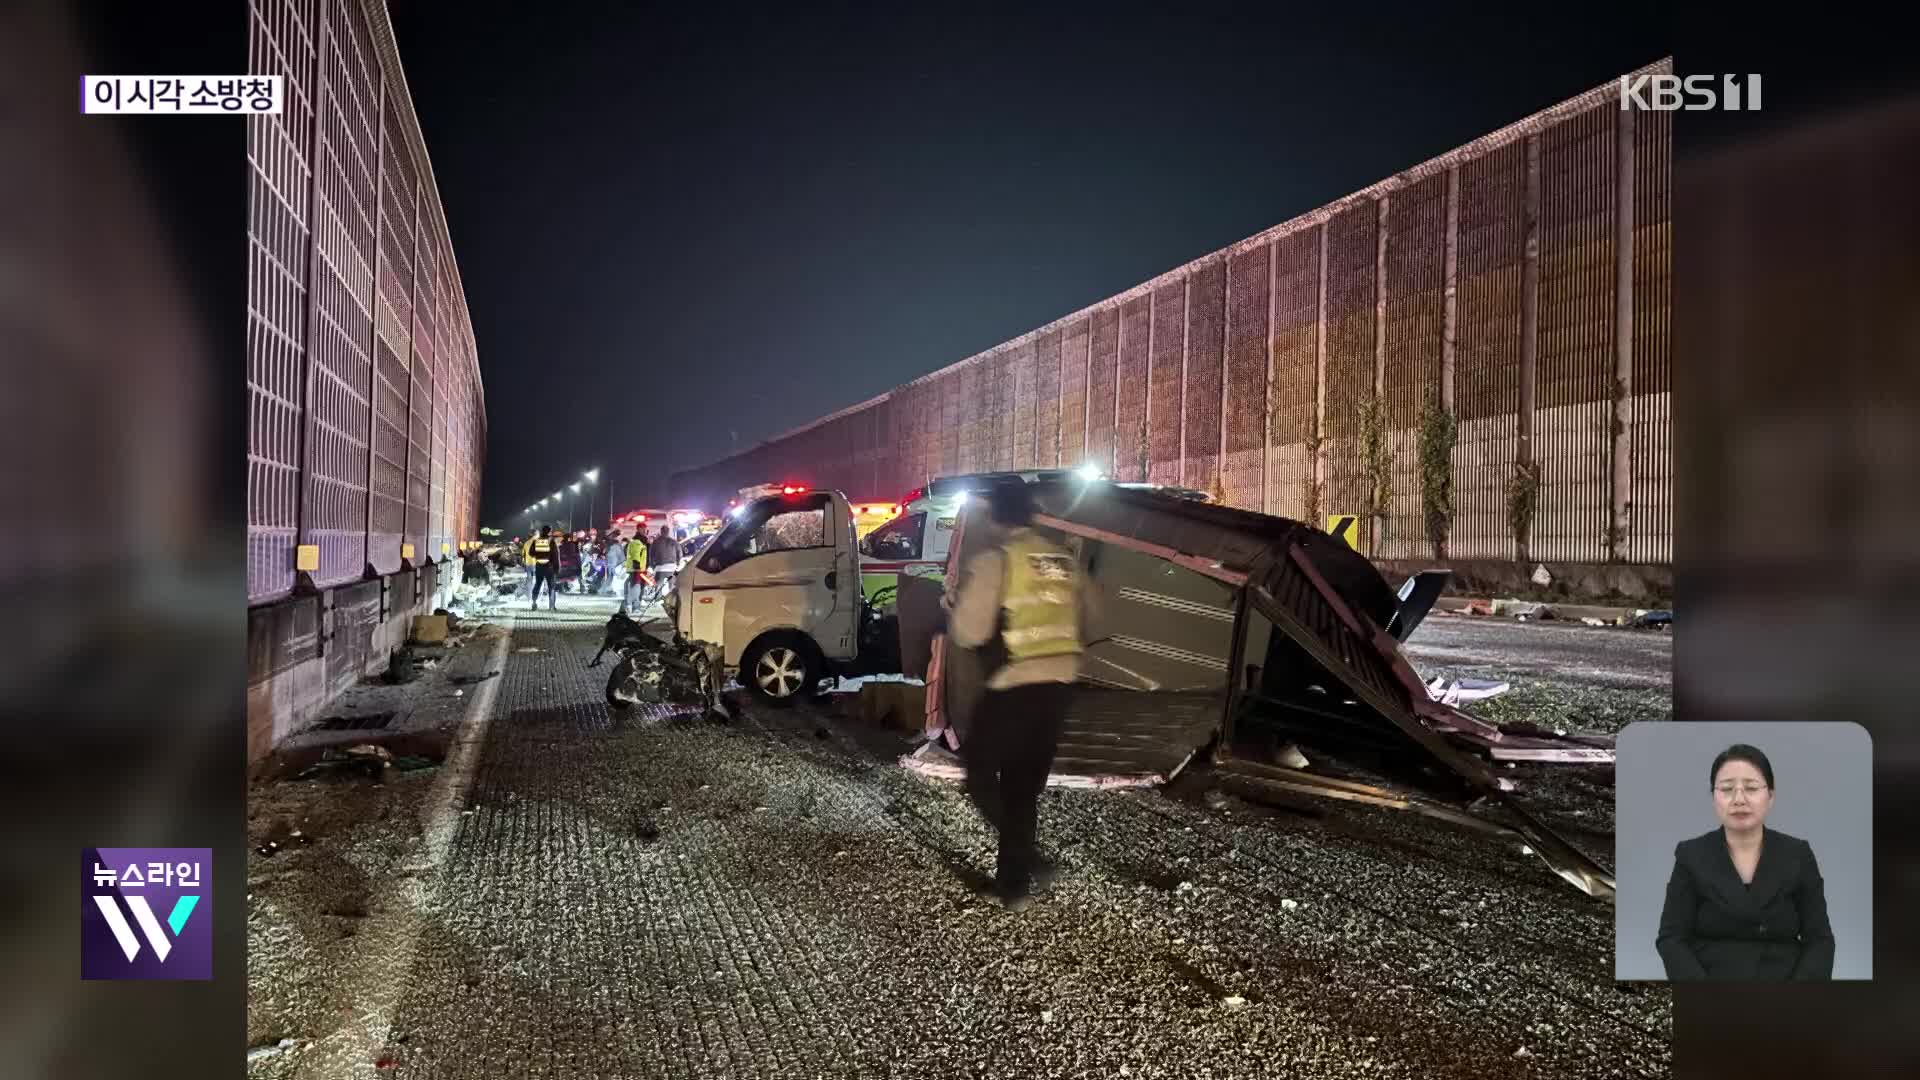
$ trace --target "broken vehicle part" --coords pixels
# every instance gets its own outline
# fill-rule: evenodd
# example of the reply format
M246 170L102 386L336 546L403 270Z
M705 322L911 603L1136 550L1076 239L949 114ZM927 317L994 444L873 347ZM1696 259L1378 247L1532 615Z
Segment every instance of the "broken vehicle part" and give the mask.
M1367 558L1321 530L1291 520L1139 490L1043 480L1033 484L1037 528L1074 549L1086 576L1109 610L1084 670L1109 693L1142 698L1136 707L1108 710L1109 726L1124 715L1144 725L1102 732L1106 745L1186 739L1195 751L1211 743L1217 765L1259 779L1273 767L1235 753L1236 725L1272 721L1289 743L1335 750L1309 754L1314 763L1348 748L1379 757L1421 791L1420 799L1381 796L1400 808L1452 806L1431 816L1520 834L1557 874L1591 896L1612 895L1612 878L1596 862L1525 812L1510 796L1489 763L1521 760L1603 765L1612 762L1611 742L1489 724L1435 698L1399 648L1444 588L1445 576L1417 576L1396 595ZM954 750L965 742L965 722L986 678L974 651L949 648L936 631L929 664L928 731ZM968 533L990 528L978 506L962 510L950 557L948 587L967 554ZM1168 703L1190 697L1204 702L1204 725L1189 726L1169 716ZM1354 795L1319 772L1288 770L1288 784ZM1490 823L1464 808L1475 803L1496 809L1504 820Z

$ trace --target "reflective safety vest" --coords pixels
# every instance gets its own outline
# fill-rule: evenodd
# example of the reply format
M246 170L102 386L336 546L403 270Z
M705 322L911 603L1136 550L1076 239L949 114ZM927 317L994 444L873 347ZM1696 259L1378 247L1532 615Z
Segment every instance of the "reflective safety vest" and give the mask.
M547 538L536 538L529 543L529 564L544 564L553 562L555 546L552 540Z
M636 538L628 543L627 550L626 567L630 574L638 574L645 573L648 568L648 553L647 546L642 538Z
M1027 528L1016 531L1003 546L1006 566L1002 606L1005 619L1002 635L1011 662L1083 652L1078 621L1078 591L1082 586L1075 557Z

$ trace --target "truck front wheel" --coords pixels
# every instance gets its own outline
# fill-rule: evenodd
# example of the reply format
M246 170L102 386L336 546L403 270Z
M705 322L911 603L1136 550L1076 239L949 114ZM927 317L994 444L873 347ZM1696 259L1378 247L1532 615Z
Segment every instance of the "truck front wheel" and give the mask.
M790 633L771 635L756 642L743 657L740 667L741 680L758 700L777 707L787 707L803 697L811 696L823 676L823 664L816 649L802 636Z

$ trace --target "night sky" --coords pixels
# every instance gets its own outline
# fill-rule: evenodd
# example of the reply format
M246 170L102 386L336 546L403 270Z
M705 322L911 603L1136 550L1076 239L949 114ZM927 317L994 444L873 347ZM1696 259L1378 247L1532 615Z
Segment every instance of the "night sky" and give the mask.
M986 19L881 14L725 16L605 5L593 16L557 14L565 5L514 6L509 17L458 15L449 5L393 4L393 17L471 307L490 413L482 523L515 528L526 505L601 465L620 509L658 502L673 470L706 463L994 345L1669 54L1659 20L1609 12L1578 28L1459 15L1421 23L1360 10L1345 24L1310 25L1267 4L1243 14L1064 14Z

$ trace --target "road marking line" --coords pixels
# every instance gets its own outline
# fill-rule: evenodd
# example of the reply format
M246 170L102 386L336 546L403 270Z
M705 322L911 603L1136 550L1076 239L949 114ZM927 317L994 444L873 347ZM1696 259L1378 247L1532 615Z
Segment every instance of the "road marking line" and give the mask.
M352 1013L329 1035L316 1039L301 1061L295 1076L382 1075L373 1063L386 1049L426 915L437 897L442 872L468 796L493 715L493 704L507 676L506 663L518 618L508 614L505 633L494 644L485 670L500 670L500 675L482 682L475 691L425 804L423 840L397 865L394 879L381 893L380 912L368 918L358 938L357 964L350 973L345 998Z

